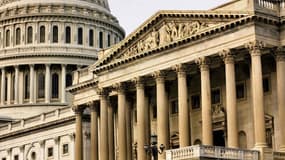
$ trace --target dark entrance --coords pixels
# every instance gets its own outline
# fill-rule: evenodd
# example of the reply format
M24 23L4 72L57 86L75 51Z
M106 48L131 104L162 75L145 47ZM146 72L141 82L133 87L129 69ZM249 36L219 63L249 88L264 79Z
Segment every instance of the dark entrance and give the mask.
M214 131L213 134L214 146L220 146L225 147L225 142L224 131L222 130L217 130L219 131Z

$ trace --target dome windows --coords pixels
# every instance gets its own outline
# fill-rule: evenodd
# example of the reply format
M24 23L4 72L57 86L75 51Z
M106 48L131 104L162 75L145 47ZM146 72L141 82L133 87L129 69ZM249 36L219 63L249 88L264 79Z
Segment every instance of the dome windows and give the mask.
M89 31L89 45L90 47L94 46L94 31L95 30L91 29Z
M21 41L21 30L22 29L18 28L16 30L16 45L19 45Z
M68 25L65 29L65 43L70 44L71 42L71 29Z
M5 39L5 46L8 47L10 46L10 30L6 30Z
M29 44L33 43L33 28L30 26L29 25L27 32L27 43Z
M101 30L99 33L99 48L103 48L104 47L103 44L103 32Z
M83 30L80 26L80 28L78 28L78 44L81 45L83 44Z
M58 26L53 26L53 33L52 31L53 35L53 37L52 40L53 38L52 42L54 43L58 43Z
M45 34L46 30L45 32L45 26L41 26L40 29L40 43L45 43Z

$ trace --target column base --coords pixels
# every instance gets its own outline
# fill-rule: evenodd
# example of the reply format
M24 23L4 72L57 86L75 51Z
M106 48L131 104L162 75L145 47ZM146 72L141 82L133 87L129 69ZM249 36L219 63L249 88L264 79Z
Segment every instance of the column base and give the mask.
M259 154L260 160L273 160L273 150L271 148L267 148L269 147L265 144L256 144L256 146L252 149L255 150L256 150L260 152L260 156Z

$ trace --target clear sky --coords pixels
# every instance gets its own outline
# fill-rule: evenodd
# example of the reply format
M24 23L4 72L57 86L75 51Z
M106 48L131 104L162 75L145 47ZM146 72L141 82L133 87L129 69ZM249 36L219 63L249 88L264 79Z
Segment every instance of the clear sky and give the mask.
M133 31L141 24L147 19L154 14L159 10L207 10L224 3L229 1L231 0L109 0L109 6L110 4L112 14L116 16L119 20L121 25L125 30L127 35Z

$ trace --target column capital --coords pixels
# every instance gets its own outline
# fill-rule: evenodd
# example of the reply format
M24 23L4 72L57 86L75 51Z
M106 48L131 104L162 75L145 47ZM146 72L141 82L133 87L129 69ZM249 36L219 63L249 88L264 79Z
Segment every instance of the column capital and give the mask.
M226 49L224 50L223 50L219 52L219 56L224 60L225 64L230 64L234 63L235 59L233 58L235 58L233 53L230 49Z
M100 97L103 96L108 96L109 92L110 91L106 88L102 88L98 87L97 89L96 87L96 92Z
M66 64L61 64L61 67L66 67L68 65Z
M155 79L157 83L164 83L166 75L166 71L160 70L161 71L156 71L153 73L152 74L152 75Z
M196 59L195 62L198 66L199 65L201 71L205 71L209 70L210 58L206 57L200 57Z
M89 107L91 111L92 112L96 112L97 110L96 102L95 101L91 101L86 104L89 106Z
M141 76L137 77L136 77L132 79L132 82L135 83L136 87L139 88L144 88L145 82L145 78Z
M19 65L14 65L14 68L17 69L19 68Z
M249 42L245 44L245 48L246 48L248 49L250 54L252 55L250 56L261 56L261 50L265 48L265 43L261 41L255 40L250 42Z
M29 64L30 69L32 67L34 67L34 64Z
M184 64L178 64L172 67L172 69L178 73L182 72L186 73L187 69L186 65Z
M124 94L127 88L126 84L123 82L119 82L121 83L117 83L113 85L112 86L113 89L119 93L117 94Z
M85 107L81 106L72 106L72 110L76 113L74 114L81 115L82 115L83 111L84 113Z
M285 47L281 46L283 47L279 47L275 48L275 55L276 61L285 61Z
M46 67L50 67L52 65L50 64L45 64Z

